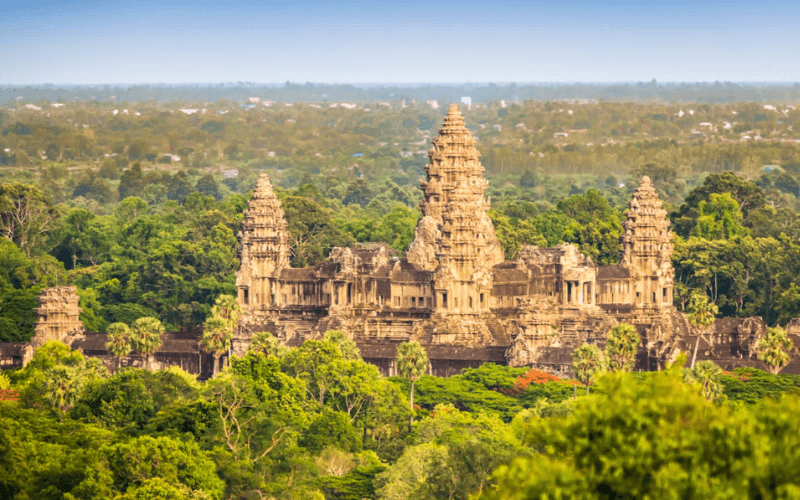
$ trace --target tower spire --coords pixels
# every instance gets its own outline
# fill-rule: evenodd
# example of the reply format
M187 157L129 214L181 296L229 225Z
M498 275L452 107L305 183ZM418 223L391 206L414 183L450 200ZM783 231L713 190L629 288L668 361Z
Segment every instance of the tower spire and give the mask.
M263 305L270 305L274 285L282 269L290 267L289 231L280 202L274 192L272 186L266 173L262 173L258 180L247 208L243 213L244 217L239 235L240 243L239 253L241 265L236 277L240 305L243 311L243 318L245 322Z
M626 221L623 224L624 231L620 239L622 252L620 264L628 268L635 280L636 302L641 305L666 307L672 305L672 292L674 271L671 264L673 246L671 242L672 234L669 228L670 223L649 177L644 175L630 203Z
M475 146L475 139L466 127L458 104L451 104L439 134L432 142L433 147L429 154L430 162L425 168L427 179L422 183L423 199L420 204L424 216L415 229L415 238L407 253L408 260L418 268L436 272L434 277L441 296L437 303L444 303L444 297L449 296L464 309L477 311L482 298L486 305L491 268L504 260L503 252L491 221L486 212L490 206L484 196L488 183L483 177L484 169L479 160L480 154Z

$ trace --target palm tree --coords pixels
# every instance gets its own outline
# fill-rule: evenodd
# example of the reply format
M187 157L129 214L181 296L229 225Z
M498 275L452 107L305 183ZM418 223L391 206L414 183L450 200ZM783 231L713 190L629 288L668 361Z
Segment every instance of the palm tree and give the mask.
M211 309L210 317L217 317L226 322L226 326L230 333L231 341L238 325L241 309L236 298L232 295L222 294L217 297L214 305ZM230 359L230 352L231 342L230 340L226 349L229 355L228 359Z
M229 321L217 315L212 315L204 321L203 332L200 342L204 350L212 355L214 359L213 368L213 377L217 377L219 364L219 358L228 351L232 340L233 332Z
M603 353L596 345L588 344L583 344L572 352L573 361L572 366L573 371L577 379L586 385L586 393L588 396L590 384L603 372L604 364Z
M121 365L121 358L128 355L131 350L131 344L130 337L131 331L127 324L119 322L108 325L107 332L109 341L106 344L106 349L118 359L117 369L119 369Z
M231 295L222 294L218 296L211 310L211 315L217 316L228 322L235 328L238 324L239 318L241 311L237 299Z
M777 375L788 363L790 358L789 353L793 347L793 343L784 329L776 327L774 328L768 328L765 337L758 343L758 356L773 375Z
M608 362L608 368L612 371L630 371L633 367L635 363L635 357L640 341L640 337L633 325L622 323L610 329L605 351L605 356Z
M80 396L85 382L80 366L70 366L58 365L48 370L45 385L45 399L51 406L56 408L65 413L71 409Z
M709 302L708 298L704 293L696 292L691 295L687 309L688 311L688 321L697 331L697 338L690 368L694 369L700 339L703 337L703 333L714 321L715 316L718 312L718 307L714 304ZM706 340L706 343L710 345L710 341Z
M721 397L724 391L720 378L723 372L721 368L710 360L698 362L696 367L692 371L692 375L695 381L701 385L703 396L711 402Z
M348 337L346 333L340 330L328 330L323 333L323 340L334 344L341 353L344 359L348 361L357 360L361 359L359 350L355 342Z
M161 335L165 330L160 320L150 317L143 317L138 319L133 323L130 335L131 346L145 357L145 369L149 369L149 358L162 344Z
M411 381L410 397L411 417L411 423L413 426L414 406L414 391L415 381L419 379L427 371L429 363L428 357L426 351L418 341L401 343L398 347L398 353L395 360L399 374L403 377Z
M285 349L281 346L278 338L277 338L269 332L264 331L255 333L252 338L247 352L259 353L258 352L262 353L266 356L273 355L280 357Z

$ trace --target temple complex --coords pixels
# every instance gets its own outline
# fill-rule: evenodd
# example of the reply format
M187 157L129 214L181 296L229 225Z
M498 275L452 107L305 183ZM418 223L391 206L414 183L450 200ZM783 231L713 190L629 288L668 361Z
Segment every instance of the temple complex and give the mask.
M333 248L328 262L305 268L290 267L291 239L282 208L265 173L261 176L244 213L239 246L241 265L235 278L242 315L232 348L233 354L244 355L255 332L270 331L286 345L296 346L333 328L345 331L357 344L363 358L388 375L397 374L394 360L398 343L418 340L428 352L430 374L448 376L486 362L535 367L559 375L571 376L572 349L589 342L604 347L609 329L621 322L634 324L642 339L637 358L638 370L658 370L682 351L691 351L699 343L685 316L673 307L672 235L666 213L648 177L643 177L631 200L621 239L620 264L599 266L570 243L548 248L524 245L517 260L506 260L488 214L487 183L475 144L457 105L451 105L439 135L434 139L420 203L422 213L406 255L402 259L381 243L350 248ZM113 370L117 362L106 349L105 333L86 333L79 319L78 298L74 287L58 287L42 291L35 336L30 343L0 344L0 368L21 367L46 340L59 340L102 360ZM756 346L767 330L762 318L719 318L704 336L697 359L711 359L727 370L737 366L763 366L756 356ZM204 378L211 375L211 356L200 350L197 331L164 333L152 369L177 365ZM133 354L122 359L122 366L142 366L143 357ZM795 320L786 329L800 346L800 320ZM799 353L795 352L785 372L800 373Z
M289 345L297 345L330 329L343 329L358 343L362 356L388 373L394 373L395 344L411 340L420 341L429 353L432 373L446 375L488 361L521 365L542 364L586 342L602 343L609 328L622 321L637 325L654 365L664 362L673 333L688 330L685 317L674 309L669 222L649 178L643 178L631 201L622 239L620 265L598 266L569 243L550 248L523 246L518 260L506 261L488 214L487 185L474 139L466 127L457 104L450 107L439 135L434 139L420 203L422 214L405 258L393 257L385 246L377 244L353 248L333 248L329 262L298 270L289 265L289 235L279 202L266 175L262 175L245 214L241 235L241 267L237 275L238 298L242 309L241 330L234 343L234 353L244 353L253 333L268 330Z

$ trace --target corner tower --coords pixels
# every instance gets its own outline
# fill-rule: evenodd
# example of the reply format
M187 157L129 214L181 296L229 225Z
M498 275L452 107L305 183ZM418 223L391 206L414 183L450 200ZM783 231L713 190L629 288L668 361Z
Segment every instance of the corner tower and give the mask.
M490 219L486 213L489 205L484 196L488 183L483 177L484 168L479 161L480 154L475 147L475 140L467 129L458 105L451 104L439 135L432 142L433 148L429 153L430 162L426 167L427 179L421 185L424 195L420 205L424 215L415 229L415 239L409 247L407 258L417 269L434 271L434 286L436 293L435 310L439 313L447 312L473 314L488 309L492 267L504 260L502 249Z
M278 278L282 269L290 267L289 232L280 203L275 194L267 175L261 174L244 215L241 232L239 233L240 245L239 253L241 264L236 276L239 304L242 309L242 323L248 324L258 317L267 314L267 308L272 305Z
M673 248L671 241L672 235L667 218L667 212L663 209L649 177L644 176L631 201L626 220L623 224L624 232L620 238L622 249L620 265L629 269L633 284L633 303L638 307L648 309L661 309L673 306L673 287L674 271L671 264L671 259Z

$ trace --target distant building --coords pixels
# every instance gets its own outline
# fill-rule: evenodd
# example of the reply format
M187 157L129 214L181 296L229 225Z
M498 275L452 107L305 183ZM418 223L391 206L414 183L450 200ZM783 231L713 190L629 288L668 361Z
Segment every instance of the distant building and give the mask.
M461 97L461 103L467 105L468 109L471 109L472 102L471 97L467 97L469 96L465 97Z

